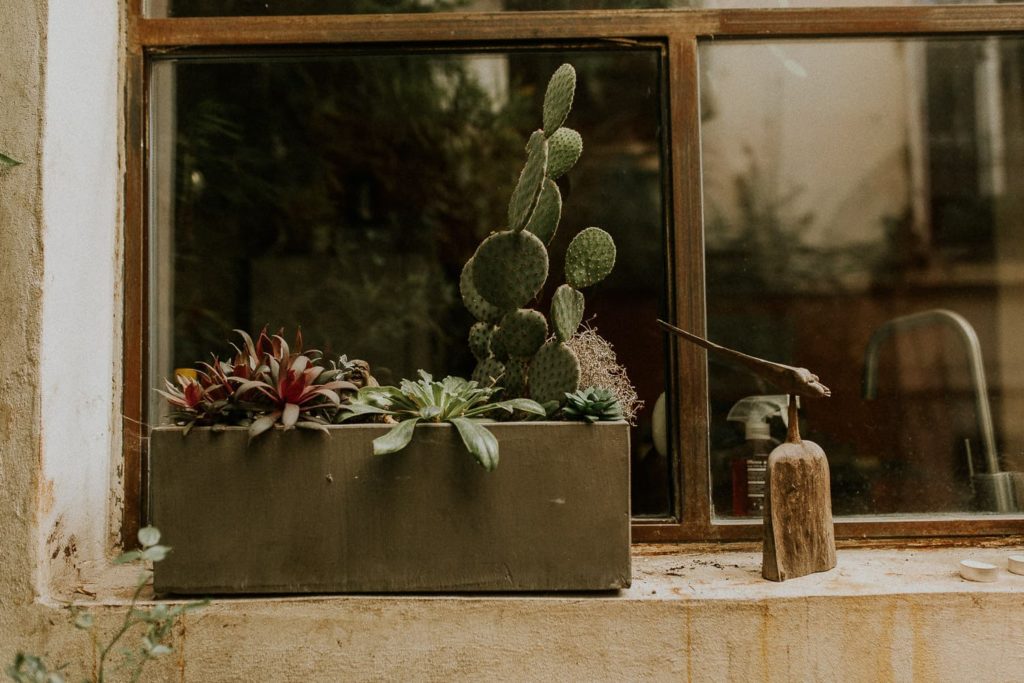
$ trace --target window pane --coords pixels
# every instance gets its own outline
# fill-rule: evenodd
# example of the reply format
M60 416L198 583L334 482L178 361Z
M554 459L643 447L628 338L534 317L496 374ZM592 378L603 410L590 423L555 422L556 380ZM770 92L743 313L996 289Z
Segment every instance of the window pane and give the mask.
M661 50L636 48L604 51L373 55L321 54L298 58L220 59L169 59L156 62L152 78L154 232L151 237L151 379L217 352L226 355L232 328L302 327L306 342L327 352L367 359L381 383L395 383L422 368L436 375L470 375L474 362L465 342L472 320L458 296L461 267L484 236L504 225L508 200L524 159L524 141L538 125L546 79L562 61L575 64L579 83L569 124L581 133L586 147L579 163L561 182L564 207L561 226L551 247L552 275L538 308L548 310L547 298L558 284L567 239L585 226L600 225L617 238L618 262L611 278L587 290L587 316L616 349L646 405L633 436L638 513L667 513L671 499L667 454L656 451L651 431L652 409L665 387L665 348L653 321L667 310L664 237Z
M844 0L841 4L831 0L148 0L146 14L153 17L298 15L448 12L540 11L549 10L717 8L728 9L796 7L882 6L952 4L994 4L1002 0Z
M705 44L701 52L705 99L703 147L705 200L708 329L711 339L742 351L815 371L834 392L830 399L806 400L800 412L803 435L823 446L831 463L834 510L837 514L995 512L1015 507L995 498L1024 467L1024 362L1020 353L1024 317L1024 41L1019 37ZM715 514L728 518L757 511L758 460L748 469L746 436L767 422L772 438L785 437L771 399L740 400L774 393L744 372L711 362L711 450Z

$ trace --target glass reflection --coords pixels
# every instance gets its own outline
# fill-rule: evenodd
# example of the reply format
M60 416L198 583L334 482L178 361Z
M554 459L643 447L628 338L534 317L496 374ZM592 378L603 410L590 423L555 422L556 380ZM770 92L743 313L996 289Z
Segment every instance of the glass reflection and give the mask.
M709 338L749 353L815 370L833 390L832 399L804 402L801 421L805 437L823 445L832 467L834 509L837 514L1003 512L997 489L1024 470L1024 362L1019 352L1024 320L1024 40L1008 37L953 40L857 40L706 44L701 51L706 106L703 131ZM782 421L762 397L755 412L738 410L741 399L773 393L742 372L711 363L711 454L715 513L723 518L754 515L756 502L742 480L751 449L748 423L777 440L785 437ZM871 383L866 398L863 383L866 366Z
M653 321L667 310L663 222L660 51L647 48L612 51L326 56L295 58L160 60L153 72L153 233L151 237L151 378L163 376L214 351L225 353L232 328L301 327L306 340L328 352L368 359L381 383L395 383L422 368L436 374L470 375L474 362L465 342L472 320L460 301L457 284L462 265L485 235L504 224L508 199L523 162L523 143L538 124L546 80L561 62L572 61L580 77L571 122L587 144L578 166L562 180L563 226L551 247L553 273L559 271L570 232L597 224L617 238L619 260L611 277L587 292L589 321L614 347L646 404L633 435L637 513L664 514L672 507L668 453L655 450L651 429L651 410L665 387L665 348ZM553 276L537 308L547 310L547 298L561 280Z

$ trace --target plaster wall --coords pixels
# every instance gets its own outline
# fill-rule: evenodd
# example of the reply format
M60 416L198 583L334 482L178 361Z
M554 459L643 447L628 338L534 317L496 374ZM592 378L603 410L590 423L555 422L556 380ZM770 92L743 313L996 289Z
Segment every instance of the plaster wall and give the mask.
M33 0L8 0L0 10L0 148L24 165L0 171L0 250L4 273L0 283L0 319L5 321L4 334L0 335L0 540L0 650L6 654L14 634L33 629L33 621L22 616L34 593L33 579L38 545L39 458L40 334L43 262L41 236L42 212L42 176L39 162L42 152L42 112L46 23L46 3Z
M758 553L704 549L653 548L636 558L633 589L610 596L514 597L332 597L220 600L184 621L175 636L175 652L151 671L151 681L512 680L663 680L1024 681L1024 577L1005 576L997 586L966 586L950 572L956 552L841 551L838 571L777 585L757 580ZM17 649L33 651L82 675L90 670L87 638L69 626L61 599L97 594L93 607L102 630L111 631L123 616L123 588L132 579L103 568L106 525L115 512L107 490L117 490L116 464L118 234L116 146L120 95L117 86L118 5L111 0L4 0L0 20L0 149L26 163L0 173L0 251L5 269L0 285L0 314L8 327L0 339L0 664L7 664Z
M109 491L119 489L111 465L118 441L119 370L114 358L120 348L117 311L122 307L116 276L119 271L119 109L120 8L117 2L82 2L75 0L52 0L48 10L42 170L44 270L41 349L42 473L45 495L39 503L40 524L48 536L43 554L63 562L41 562L40 582L71 579L80 567L102 561L106 554L107 520L115 517Z

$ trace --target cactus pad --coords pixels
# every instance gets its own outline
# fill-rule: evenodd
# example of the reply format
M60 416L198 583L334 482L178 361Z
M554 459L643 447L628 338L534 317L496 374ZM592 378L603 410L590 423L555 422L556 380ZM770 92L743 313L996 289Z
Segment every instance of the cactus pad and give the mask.
M505 375L505 368L504 364L492 357L478 363L472 374L472 379L482 386L489 387L493 385Z
M501 309L520 308L534 298L545 282L548 272L548 255L544 244L534 233L503 231L492 235L481 243L472 259L472 277L477 292L488 302Z
M480 321L476 323L471 327L469 335L469 347L474 356L478 361L482 361L491 356L491 340L494 330L494 326L489 323Z
M544 244L549 244L557 229L561 214L562 203L560 191L556 183L550 179L546 178L534 212L525 229L538 236Z
M542 131L534 131L527 146L528 154L527 161L521 173L509 203L508 214L509 230L520 231L525 227L534 211L544 183L547 168L548 148Z
M504 379L505 390L504 398L524 397L527 387L529 360L525 358L511 358L505 365L506 373Z
M613 239L607 232L595 227L589 227L577 234L571 242L566 252L565 269L566 280L573 288L580 289L594 284L605 278L611 271L615 263L616 251Z
M543 345L548 333L547 321L542 313L532 309L519 309L510 312L504 316L496 333L501 339L501 344L511 357L530 357Z
M505 312L487 301L479 294L474 283L473 268L473 260L471 257L465 264L460 277L460 292L464 305L477 320L489 323L496 323L501 319Z
M584 311L584 294L563 283L555 292L552 298L551 317L558 341L566 341L575 333L583 319Z
M580 374L579 362L575 354L563 342L551 341L544 344L534 357L529 369L529 380L530 398L540 403L555 401L562 404L566 401L565 394L577 391Z
M543 106L543 127L545 136L550 137L565 121L572 106L576 84L576 72L570 64L563 64L555 72L549 81L546 91Z
M503 363L507 362L509 359L509 353L504 344L503 336L499 334L498 335L499 329L495 328L494 332L491 337L491 354L493 358Z
M583 148L582 138L578 132L566 127L561 127L551 136L548 142L548 153L547 174L550 179L557 179L573 167L581 155Z

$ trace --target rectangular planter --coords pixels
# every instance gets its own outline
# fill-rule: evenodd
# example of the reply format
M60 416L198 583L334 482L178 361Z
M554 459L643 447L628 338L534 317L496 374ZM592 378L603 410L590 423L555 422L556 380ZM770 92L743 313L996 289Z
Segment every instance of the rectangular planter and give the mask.
M491 423L500 445L500 463L494 472L485 472L466 451L451 425L418 425L412 443L400 453L374 457L371 442L389 429L382 425L332 426L330 436L318 432L272 430L248 445L245 428L231 428L219 433L200 427L184 437L181 428L155 428L150 441L151 521L174 551L155 566L154 589L159 593L200 594L241 593L526 591L611 590L630 586L629 427L624 423Z

